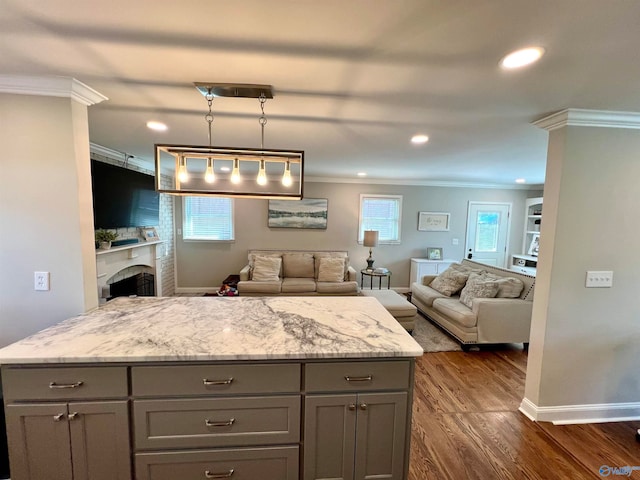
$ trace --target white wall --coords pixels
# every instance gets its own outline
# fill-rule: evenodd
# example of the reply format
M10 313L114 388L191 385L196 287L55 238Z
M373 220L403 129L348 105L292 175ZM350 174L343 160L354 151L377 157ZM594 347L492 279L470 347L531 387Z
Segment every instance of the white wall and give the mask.
M8 344L71 316L82 313L97 306L97 291L90 174L87 108L71 99L21 95L0 94L0 144L4 147L0 161L0 347ZM34 271L50 271L51 291L34 291Z
M228 274L237 273L247 262L247 250L259 248L270 249L332 249L349 251L352 265L357 269L365 267L369 249L357 243L360 194L399 194L403 196L401 245L381 245L373 249L374 266L385 266L393 272L392 287L409 287L410 257L425 257L427 247L443 247L445 258L463 259L468 204L469 200L512 203L513 219L510 242L511 253L521 253L524 209L524 198L540 195L538 191L506 189L452 188L438 187L309 182L304 184L305 198L328 198L328 228L324 230L310 230L271 228L267 226L268 200L235 199L235 242L224 243L184 241L176 234L177 286L178 291L216 290ZM418 215L419 211L451 212L450 232L426 232L417 230ZM182 219L181 199L176 197L176 228L180 228ZM454 238L459 240L459 246L451 245Z
M579 417L589 419L640 416L640 305L637 300L640 284L640 271L635 262L640 232L638 209L640 205L640 156L640 130L569 126L550 132L550 138L540 251L525 397L539 409L555 409L556 418ZM614 271L613 288L585 288L585 274L590 271L610 270ZM566 411L565 406L573 406L575 412Z

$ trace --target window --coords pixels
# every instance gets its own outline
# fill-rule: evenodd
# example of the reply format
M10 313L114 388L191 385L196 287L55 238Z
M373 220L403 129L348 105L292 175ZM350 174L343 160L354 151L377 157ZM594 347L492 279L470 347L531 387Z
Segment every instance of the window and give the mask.
M402 196L398 195L369 195L361 194L360 199L360 221L359 226L358 243L362 242L365 230L375 230L379 231L379 243L400 243L400 224L402 205Z
M231 198L219 197L213 197L185 196L183 199L183 239L190 240L229 241L234 240L233 213L233 201Z

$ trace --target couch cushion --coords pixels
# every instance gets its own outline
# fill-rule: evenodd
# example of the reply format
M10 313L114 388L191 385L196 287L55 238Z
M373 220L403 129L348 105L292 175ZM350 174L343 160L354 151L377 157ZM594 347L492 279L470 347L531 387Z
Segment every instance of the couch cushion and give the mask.
M331 282L322 282L318 281L316 287L317 293L328 294L349 294L354 295L358 293L358 283L355 281Z
M242 294L249 294L253 293L262 294L277 294L281 292L281 281L242 281L238 283L238 291Z
M282 259L281 257L256 256L254 260L254 265L252 277L253 281L261 282L270 281L279 281L279 275L281 267Z
M414 282L412 286L412 296L414 296L426 305L430 307L433 305L433 301L438 298L447 298L446 296L431 287L420 284L421 283Z
M324 257L319 259L318 280L320 282L343 282L345 277L345 259L338 257Z
M441 298L434 300L433 307L435 310L448 317L450 320L468 328L475 327L477 323L477 317L472 310L460 302L458 298Z
M460 302L470 308L472 307L472 302L474 298L494 298L498 291L498 282L488 278L485 274L471 273L465 285L460 294Z
M306 278L315 278L314 259L313 254L309 253L286 253L282 255L283 265L283 277Z
M429 286L446 296L450 296L461 290L464 286L469 276L467 271L461 271L458 264L453 264L434 279Z
M349 259L346 253L336 252L315 252L314 254L315 270L316 280L319 273L320 261L324 258L342 258L344 262L344 280L348 280L348 273Z
M282 282L282 285L281 289L282 293L297 293L316 292L316 281L312 278L307 278L285 277Z
M498 298L518 298L521 294L525 284L520 279L513 277L503 277L487 272L483 272L484 277L489 280L495 281L498 285L498 291L495 297Z

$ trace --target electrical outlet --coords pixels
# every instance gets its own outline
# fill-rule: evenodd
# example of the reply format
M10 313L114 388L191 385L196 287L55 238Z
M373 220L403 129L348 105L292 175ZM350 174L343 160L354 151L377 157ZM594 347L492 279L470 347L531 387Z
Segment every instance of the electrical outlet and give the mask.
M50 272L34 272L34 289L37 291L46 291L50 290Z
M607 288L612 287L613 279L613 271L587 271L585 287L588 288Z
M452 241L452 245L455 245L453 246L459 245L459 239L457 238L453 238Z

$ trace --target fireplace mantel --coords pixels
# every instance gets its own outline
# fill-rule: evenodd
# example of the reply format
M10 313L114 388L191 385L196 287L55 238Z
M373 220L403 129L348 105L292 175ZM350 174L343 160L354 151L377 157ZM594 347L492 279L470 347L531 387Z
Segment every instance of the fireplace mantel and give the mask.
M97 281L98 287L98 295L100 303L104 303L106 300L103 293L109 279L119 272L130 267L137 266L145 266L150 268L155 278L155 295L160 296L162 291L161 274L161 258L164 251L163 247L164 241L150 241L114 247L106 250L96 250Z

